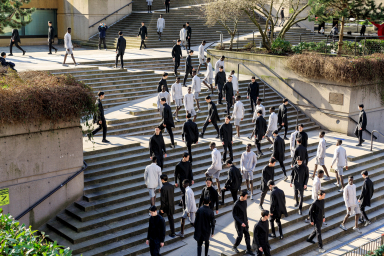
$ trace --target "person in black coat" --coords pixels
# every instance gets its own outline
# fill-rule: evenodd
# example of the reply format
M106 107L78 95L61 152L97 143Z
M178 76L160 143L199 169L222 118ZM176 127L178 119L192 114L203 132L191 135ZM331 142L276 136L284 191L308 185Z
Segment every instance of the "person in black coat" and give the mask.
M173 127L175 127L174 124L171 107L166 103L166 99L161 97L160 102L163 106L163 119L159 126L159 130L163 130L165 127L171 139L171 148L175 148L174 142L174 138L172 130Z
M219 207L219 195L215 188L213 187L212 186L213 182L211 177L206 177L206 187L204 187L201 194L199 203L199 207L202 207L205 197L209 199L209 208L213 211L214 209L215 204L216 206L216 214L217 214L220 212L218 211Z
M361 104L358 106L360 111L359 116L358 123L355 130L355 134L358 138L359 142L356 146L362 146L362 144L365 140L362 139L362 135L364 130L366 130L367 122L367 118L366 114L364 110L364 106L365 105Z
M182 57L181 40L179 40L181 39L177 40L177 44L173 46L172 53L172 57L175 65L174 68L174 75L177 76L177 70L180 65L180 60Z
M304 131L303 130L304 126L303 124L299 124L298 127L299 131L296 135L296 140L300 138L301 138L301 145L305 147L306 149L308 146L308 136L306 132Z
M223 89L224 96L224 100L226 100L226 114L229 115L230 115L230 109L232 106L234 100L234 96L232 80L232 76L229 76L228 79L228 81L224 84Z
M276 159L271 157L269 160L269 161L268 165L263 168L262 171L261 187L260 188L262 192L260 199L259 208L260 210L264 210L262 206L266 195L269 189L268 182L270 180L274 181L274 170L276 162Z
M6 59L7 56L5 52L2 52L1 55L0 59L0 63L2 67L8 67L8 65L11 69L16 71L15 67L14 69L15 65L15 64L11 62L7 62Z
M247 99L249 98L250 100L252 113L254 113L254 109L258 98L259 98L259 85L256 81L255 77L253 76L251 79L251 81L248 86L247 89Z
M362 187L361 194L359 197L358 201L360 204L360 209L362 213L360 220L363 223L365 218L365 226L367 226L371 223L366 214L365 209L366 206L371 206L371 199L373 195L374 191L374 187L373 183L368 176L368 171L362 171L361 174L364 179L364 182Z
M212 238L214 234L215 224L215 219L213 211L210 208L210 201L209 197L205 197L203 200L204 205L196 211L196 216L194 226L195 227L194 238L197 242L198 247L197 248L197 256L201 256L202 252L202 247L203 241L205 244L205 256L208 256L209 246L209 241L210 235Z
M318 242L319 246L319 252L324 254L325 250L324 251L323 246L321 234L321 228L324 221L325 223L325 215L324 204L325 200L324 199L326 194L323 190L319 190L318 193L318 197L310 206L309 211L309 215L312 227L313 226L314 226L314 230L307 239L306 241L310 243L315 244L313 240L313 238L317 235Z
M190 50L190 43L192 30L189 24L189 22L186 22L187 37L186 38L188 42L188 50Z
M106 120L104 114L104 108L103 110L102 100L103 100L105 96L104 92L100 91L99 91L97 95L98 95L98 99L96 101L95 105L97 106L98 110L97 114L95 115L93 119L93 123L98 125L99 127L92 131L92 133L87 134L89 140L91 140L91 137L96 134L96 133L102 129L103 129L103 137L102 142L107 143L109 143L108 139L107 141L106 138L107 129Z
M185 139L185 143L188 149L188 152L190 156L190 161L192 164L192 158L191 145L193 144L197 144L198 142L198 140L199 134L197 125L191 119L191 113L188 113L187 116L187 120L184 124L182 130L182 141L184 142Z
M222 100L223 96L222 92L224 85L226 82L226 75L224 71L223 66L220 66L219 69L219 73L218 71L215 77L215 87L219 88L218 89L218 104L222 104Z
M47 54L52 54L52 49L56 50L55 51L56 54L57 50L53 45L52 45L54 41L55 33L55 31L52 25L52 22L50 21L48 21L48 27L49 25L48 34L48 39L49 49L49 53Z
M229 114L225 119L225 123L221 125L220 130L219 128L220 139L224 148L223 157L223 162L226 162L227 149L229 150L230 158L231 161L233 161L233 151L232 147L233 141L233 128L231 122L230 124L231 118L231 117Z
M280 131L284 126L285 130L284 135L284 140L290 140L287 138L288 126L287 108L288 103L288 99L285 98L283 101L283 104L280 105L278 111L278 127L279 125L278 131Z
M280 235L280 239L283 239L283 235L281 223L280 219L283 213L286 218L288 215L286 208L286 200L284 191L275 186L275 182L271 180L269 180L267 185L271 191L270 198L270 211L271 219L270 217L271 230L272 232L270 236L271 237L276 238L274 222L275 220L278 225L278 227Z
M220 135L219 128L217 125L217 122L220 121L220 120L216 106L212 101L210 96L208 94L205 99L208 104L208 115L206 120L203 126L202 132L200 135L201 138L203 138L205 131L210 122L211 123L212 123L216 130L218 135L217 136L216 138L219 138Z
M141 25L142 25L139 30L138 36L137 37L141 36L141 40L140 51L143 46L145 50L146 49L145 40L146 38L147 40L147 27L146 27L144 22L142 22Z
M261 217L259 221L255 224L253 231L253 238L252 249L256 251L258 256L262 256L263 254L266 256L271 256L270 249L269 241L268 240L269 226L268 219L270 215L269 211L265 210L264 209L261 213Z
M309 170L307 166L305 165L301 159L297 159L297 164L293 167L291 175L291 182L290 187L292 187L293 185L294 191L294 197L297 203L293 206L295 207L299 207L299 215L303 215L302 214L303 194L305 189L307 188L307 186L309 175ZM298 193L300 193L300 202L298 198L298 197Z
M283 26L285 21L284 8L282 8L280 12L280 17L281 21L279 25L279 26Z
M170 0L165 0L164 4L165 3L166 14L167 13L169 13L170 4Z
M194 51L192 50L190 50L188 55L186 59L185 70L185 74L183 82L183 86L186 87L186 82L188 78L188 74L190 74L192 77L192 71L195 69L193 69L191 56L193 55Z
M12 32L10 43L10 54L7 56L13 56L12 52L13 44L15 44L15 46L23 52L23 55L25 55L26 51L23 50L19 45L20 42L21 44L19 33L17 29L13 29Z
M108 26L104 23L100 23L99 28L98 26L99 35L99 39L98 50L102 49L101 48L101 43L103 43L105 51L106 49L107 51L106 42L106 32L108 28Z
M166 230L165 221L163 217L157 214L157 207L155 206L151 206L149 210L151 215L149 219L149 224L147 236L146 244L150 246L150 252L151 256L159 256L160 254L160 248L164 246L165 234Z
M181 161L176 165L174 173L175 185L177 188L180 184L180 189L182 194L182 198L179 204L179 206L183 206L183 210L185 207L185 189L182 185L182 182L186 179L190 180L193 186L194 182L193 177L192 166L189 160L190 155L186 152L185 152Z
M267 130L267 126L266 121L262 115L262 110L258 110L257 114L258 118L256 119L254 131L253 131L255 135L255 144L257 147L258 152L257 153L257 154L259 158L263 154L261 150L261 141L265 136Z
M149 147L150 157L152 160L152 156L156 156L157 160L157 165L163 169L163 153L165 158L166 157L167 157L164 140L161 131L157 126L155 129L155 134L150 137L149 142Z
M302 143L301 138L297 138L299 139L296 139L296 145L297 145L295 150L294 155L292 159L291 166L292 167L296 164L298 159L300 159L304 162L302 163L307 166L308 164L308 153L307 149L303 146L300 144Z
M167 84L168 73L166 72L164 72L161 79L158 84L157 92L159 93L162 92L162 86L164 86L165 92L166 90L169 94L169 90Z
M285 141L278 135L278 131L276 129L273 133L274 139L273 146L273 150L272 157L276 159L279 162L280 166L281 167L285 177L284 180L285 182L288 178L286 172L284 163L285 157Z
M165 213L168 217L168 219L170 227L171 234L169 236L172 238L176 237L175 233L174 224L174 220L173 215L175 211L174 202L174 187L172 184L168 183L168 177L166 174L162 174L160 177L162 183L162 187L160 189L161 198L160 196L161 204L159 213L162 217Z
M226 160L225 165L230 168L228 172L228 177L225 183L224 187L221 191L222 195L222 202L219 204L224 205L225 192L230 190L233 200L233 202L236 202L237 198L237 194L241 187L242 179L242 175L239 169L233 164L231 160Z
M364 36L365 34L366 29L366 25L362 25L360 32L360 36Z
M241 191L240 198L236 201L232 211L232 213L234 220L235 226L237 233L237 237L232 249L235 253L239 253L239 250L237 248L241 241L244 235L247 248L247 250L246 254L252 255L256 255L252 252L251 244L250 243L249 226L249 222L247 216L247 200L248 192L246 189Z
M117 42L116 51L116 55L115 68L117 68L118 60L120 56L121 65L121 69L125 68L124 67L123 56L125 52L126 46L126 41L124 37L123 38L123 33L121 30L119 33L119 37Z

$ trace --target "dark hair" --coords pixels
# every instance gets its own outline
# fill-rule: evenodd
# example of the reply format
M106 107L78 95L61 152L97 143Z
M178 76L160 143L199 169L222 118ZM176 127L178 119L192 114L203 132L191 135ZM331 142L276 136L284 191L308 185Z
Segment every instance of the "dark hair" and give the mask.
M258 110L257 112L258 114L262 114L262 110Z
M121 35L124 33L121 31L120 30L118 34Z
M214 142L210 142L210 146L216 146L216 143Z
M208 197L204 197L203 201L203 205L204 204L206 205L210 203L210 198Z
M243 196L248 195L248 190L247 189L243 189L240 194L240 196L245 197Z
M232 75L229 75L228 78L232 78Z
M225 59L225 58L224 54L221 58Z
M48 21L49 24L52 24L52 21Z
M324 172L325 171L321 170L317 173L320 174L324 174Z
M264 217L269 215L269 211L268 210L264 210L262 211L261 212L261 216Z
M164 97L159 100L166 102L166 98Z
M248 143L247 146L251 146L252 148L252 144Z
M223 66L220 66L219 69L223 69Z
M364 108L364 104L359 104L359 107Z
M231 120L231 116L229 115L227 115L226 118L229 118L227 119Z
M181 42L180 38L179 40L178 38L177 42Z
M180 79L180 77L176 77L176 81L179 81Z
M187 25L183 24L183 28L187 27L185 26Z
M192 117L191 113L188 113L187 116L187 118L191 118Z
M255 76L252 76L251 79L256 79Z
M195 74L198 72L195 70L194 69L192 73Z
M202 44L206 43L205 39L204 41L203 39Z
M272 157L269 159L269 163L273 164L274 163L276 162L276 159Z
M156 212L157 211L157 207L154 205L152 205L149 209L150 212Z
M154 154L152 157L152 162L155 163L157 162L157 158Z
M209 95L205 97L206 100L211 99L210 95Z
M323 131L319 134L322 136L326 135L325 134L325 132Z
M161 180L167 181L168 180L168 176L166 174L162 174L160 177Z
M188 152L184 152L183 154L183 158L186 157L190 156L189 155L189 153Z
M337 139L337 144L340 145L342 144L342 140L341 139Z
M229 165L227 164L232 164L232 160L228 159L227 159L225 163L225 164Z
M260 102L264 101L260 98L256 101Z
M289 99L285 98L283 99L283 103L288 102L288 100Z
M182 183L184 187L184 185L189 185L190 183L191 182L187 179L184 179Z
M211 59L212 58L207 58L207 61L210 61Z
M300 127L304 128L304 124L299 124Z
M165 72L163 73L163 77L168 76L168 74L169 73Z
M351 175L347 177L350 179L353 179L353 176Z
M231 74L235 74L235 70L233 70L232 69Z
M368 176L368 171L365 170L361 172L361 175Z
M319 190L318 193L318 195L322 195L326 193L325 192L324 190Z
M206 181L211 181L212 183L212 178L210 177L206 177Z
M186 22L186 24L189 24L189 22Z
M69 27L68 26L67 31L72 29Z
M269 180L267 184L268 187L272 185L276 185L275 184L273 180Z
M104 93L103 91L99 91L97 94L99 97L105 94Z
M241 95L237 95L236 98L237 99L241 99Z
M195 51L191 50L190 49L189 53L193 53Z
M272 110L274 112L275 111L275 107L271 107L270 110Z
M274 130L276 131L273 131L273 134L278 134L278 130Z
M145 24L145 22L143 20L141 23Z
M5 56L7 54L5 52L1 52L1 57Z

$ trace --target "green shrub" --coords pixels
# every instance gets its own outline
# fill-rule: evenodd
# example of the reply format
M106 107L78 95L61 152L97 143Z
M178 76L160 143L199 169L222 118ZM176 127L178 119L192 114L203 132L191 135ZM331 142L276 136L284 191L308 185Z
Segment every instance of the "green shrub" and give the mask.
M253 41L251 41L249 42L245 45L244 46L243 48L247 50L249 50L257 46L256 45Z
M380 256L384 255L384 245L380 246L379 248L372 252L370 251L365 255L368 256Z
M361 41L361 43L363 48L364 54L383 53L384 53L384 40L376 39L369 39Z
M47 241L46 237L43 232L41 236L35 234L38 231L32 231L30 227L26 228L24 224L20 225L19 221L15 221L11 215L9 214L4 215L1 208L0 211L0 255L25 256L23 255L56 256L71 256L72 254L69 248L64 248L60 246L55 242L54 243Z
M271 46L271 49L272 53L281 55L284 54L288 53L292 51L292 47L290 42L283 39L279 37L275 40L274 40Z

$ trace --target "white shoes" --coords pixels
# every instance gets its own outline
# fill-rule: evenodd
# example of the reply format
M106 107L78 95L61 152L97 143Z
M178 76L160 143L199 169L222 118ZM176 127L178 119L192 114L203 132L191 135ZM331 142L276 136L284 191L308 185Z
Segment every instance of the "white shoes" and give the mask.
M339 226L342 230L347 231L347 229L343 224L339 224L341 225Z
M338 187L340 186L339 183L338 184L337 182L333 184Z
M199 113L200 111L200 109L196 110L196 113Z
M179 120L176 116L175 121L178 122L179 122Z
M250 195L250 199L253 200L253 197L251 193Z
M363 233L362 232L359 228L355 227L353 227L353 230L359 233Z

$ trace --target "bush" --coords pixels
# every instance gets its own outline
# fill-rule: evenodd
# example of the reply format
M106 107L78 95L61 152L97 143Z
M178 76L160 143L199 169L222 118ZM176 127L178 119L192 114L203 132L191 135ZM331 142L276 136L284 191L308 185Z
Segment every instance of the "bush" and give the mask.
M369 251L366 255L367 256L380 256L384 255L384 245L381 245L379 248L372 252L373 251Z
M30 227L26 228L24 224L20 225L18 221L15 221L11 215L9 214L6 215L2 214L2 209L0 209L0 251L1 255L23 256L26 255L64 256L68 256L73 255L69 248L64 248L60 246L55 242L54 243L47 241L46 237L43 232L41 236L35 234L38 231L32 231Z
M257 46L256 45L253 41L251 41L249 42L245 45L244 46L243 48L247 50L249 50Z
M376 39L366 39L368 40L364 40L360 43L362 43L362 52L363 50L365 54L384 53L384 40Z
M272 53L282 55L288 53L292 51L291 48L291 44L290 42L278 37L276 40L274 40L271 46L271 51Z
M217 44L215 47L216 50L225 50L225 44L220 45L222 44Z
M57 76L41 71L30 71L17 73L8 69L8 72L0 77L0 124L39 124L48 121L52 124L62 121L67 122L82 118L86 120L92 117L96 110L94 97L91 88L83 83L76 80L73 76L67 75L61 75Z

